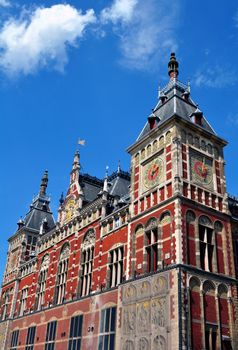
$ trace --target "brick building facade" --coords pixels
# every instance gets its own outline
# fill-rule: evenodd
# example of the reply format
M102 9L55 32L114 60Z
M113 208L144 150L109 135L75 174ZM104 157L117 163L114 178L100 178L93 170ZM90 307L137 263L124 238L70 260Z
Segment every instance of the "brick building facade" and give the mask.
M217 135L190 96L190 86L178 81L178 62L172 53L168 64L170 81L159 93L158 102L135 143L127 149L131 157L130 174L119 169L111 175L106 174L104 180L81 173L79 152L75 153L67 195L61 198L56 222L53 217L47 192L48 172L43 175L38 195L34 198L24 219L19 221L17 230L9 239L9 248L1 292L0 309L0 349L21 350L77 350L81 349L96 350L147 350L188 349L199 350L238 349L238 315L237 292L238 258L238 200L227 194L224 167L223 148L228 143Z

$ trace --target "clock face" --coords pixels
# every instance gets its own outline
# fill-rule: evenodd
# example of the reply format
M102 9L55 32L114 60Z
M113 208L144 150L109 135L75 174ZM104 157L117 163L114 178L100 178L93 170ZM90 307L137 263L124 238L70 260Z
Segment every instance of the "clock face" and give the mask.
M196 153L191 153L190 159L191 171L191 176L192 180L204 186L211 187L212 185L213 174L212 167L212 160L200 154Z
M146 190L160 183L163 175L163 160L160 158L158 158L153 160L144 166L143 175L143 183Z

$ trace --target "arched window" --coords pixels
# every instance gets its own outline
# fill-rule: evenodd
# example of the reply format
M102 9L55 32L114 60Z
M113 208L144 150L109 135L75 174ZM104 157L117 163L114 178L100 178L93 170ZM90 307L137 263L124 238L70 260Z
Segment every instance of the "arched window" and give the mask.
M9 315L7 314L9 302L10 302L10 290L8 289L3 293L2 298L2 320L5 320Z
M111 288L116 286L122 282L123 274L123 259L124 251L123 246L120 246L114 249L109 252L109 270L110 274L109 283L109 287L111 287Z
M96 239L94 230L90 229L86 234L83 242L81 246L81 279L80 277L81 283L81 287L80 296L84 296L89 294L91 290L92 277L93 263L94 251L95 239Z
M146 272L153 272L157 270L158 266L159 257L158 250L158 229L157 220L153 218L151 218L148 222L145 228L145 243L146 263Z
M20 298L19 311L19 316L22 316L26 310L26 305L28 294L28 287L24 287L26 288L22 289Z
M201 216L199 219L199 236L200 258L200 267L204 270L212 272L213 270L214 247L215 243L213 228L212 224L210 220L210 219L205 216Z
M38 310L42 309L41 308L44 304L45 300L44 300L46 285L48 270L50 258L48 254L47 254L43 257L41 265L38 279L38 283L36 292L37 296L36 301L36 309Z
M186 214L186 229L187 245L186 254L187 262L192 265L196 266L196 256L194 253L195 249L196 251L195 240L195 221L196 217L194 212L190 210L188 210Z
M151 145L148 145L147 148L147 155L148 157L151 153L151 149L152 149Z
M70 249L69 244L65 244L62 249L60 255L59 259L57 276L56 283L56 292L55 296L56 304L60 304L64 301L65 295L67 278L68 264L70 252Z
M204 297L204 306L205 328L205 343L206 349L210 350L214 350L217 349L218 341L218 330L217 321L216 308L215 289L215 285L210 281L205 281L203 285Z
M198 149L200 146L200 141L198 137L195 137L194 140L194 144Z
M190 311L189 315L190 319L191 335L190 333L191 341L191 349L195 348L195 343L198 349L202 348L202 341L201 336L198 340L197 333L198 331L202 332L201 325L200 326L201 314L202 308L201 308L200 287L200 281L197 277L193 276L192 276L189 281L190 299L189 297L190 303Z
M162 147L164 144L164 136L162 135L159 139L159 147Z
M166 134L166 142L167 144L172 142L171 141L172 134L169 130Z
M158 143L156 139L153 143L153 152L157 151L158 145Z

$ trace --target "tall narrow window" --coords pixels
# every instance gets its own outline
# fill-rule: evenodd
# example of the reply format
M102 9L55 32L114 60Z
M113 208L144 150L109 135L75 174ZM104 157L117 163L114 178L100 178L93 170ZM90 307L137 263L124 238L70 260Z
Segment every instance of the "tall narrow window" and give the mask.
M89 294L91 290L92 276L93 263L94 251L95 238L95 234L94 230L89 230L86 235L81 247L81 280L81 296L84 296Z
M56 283L56 294L55 296L56 304L60 304L64 301L66 289L67 275L68 267L68 263L70 251L69 245L67 244L65 245L64 245L61 251L59 260L57 276Z
M100 328L99 341L98 346L98 350L114 350L115 348L115 339L116 319L116 307L110 307L112 308L108 308L101 311Z
M20 301L19 310L19 316L22 316L24 313L26 309L26 303L28 295L28 288L24 288L21 293Z
M45 300L44 300L46 285L48 270L49 265L49 261L50 259L48 254L43 257L39 275L38 279L37 292L37 299L36 297L37 302L36 309L38 310L42 309L41 308L44 304Z
M145 236L145 245L146 259L147 265L146 272L153 272L157 270L158 264L158 228L155 220L151 219L147 225L146 227Z
M70 328L69 341L68 346L68 350L79 350L81 349L82 333L82 328L83 318L82 314L71 318Z
M114 287L121 283L122 282L123 272L123 247L119 247L111 251L110 252L110 261L109 265L110 275L110 287Z
M56 333L57 321L52 321L47 324L46 338L45 341L45 349L43 350L54 350L55 348L55 341Z
M33 350L34 348L35 336L36 330L36 326L31 326L33 327L28 328L27 338L26 341L26 345L25 350Z
M7 290L3 293L2 300L2 320L5 320L9 315L7 314L8 310L8 307L10 299L10 291L9 289Z
M200 256L200 267L204 270L212 272L213 270L213 265L214 245L213 229L210 227L210 221L206 217L202 217L199 221L199 236Z
M11 342L10 346L10 350L17 350L18 342L19 334L19 330L16 330L12 332Z
M216 350L217 348L217 331L218 331L216 326L214 326L206 325L205 334L205 338L206 350Z

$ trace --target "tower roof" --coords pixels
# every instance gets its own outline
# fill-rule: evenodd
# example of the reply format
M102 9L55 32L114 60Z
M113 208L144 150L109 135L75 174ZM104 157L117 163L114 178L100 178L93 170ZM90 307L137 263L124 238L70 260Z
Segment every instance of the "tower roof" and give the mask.
M53 216L53 215L50 209L50 198L47 196L46 191L47 186L48 182L48 171L45 171L45 172L41 180L40 190L39 191L38 195L34 197L30 206L30 208L29 212L25 215L24 220L24 228L32 229L35 230L39 231L42 223L43 221L47 221L47 227L49 230L53 228L55 226L55 222Z
M171 54L171 57L168 65L169 69L169 74L171 78L172 71L176 73L170 80L166 86L159 92L159 99L152 111L155 119L156 117L156 125L157 127L161 126L164 122L175 116L179 117L184 120L193 124L192 116L199 111L197 105L192 99L190 95L190 84L186 85L181 82L177 79L178 71L178 63L175 57L175 54ZM203 115L201 122L200 127L210 133L216 136L216 133L207 120ZM149 121L145 125L138 138L137 141L141 139L151 131L151 127Z

